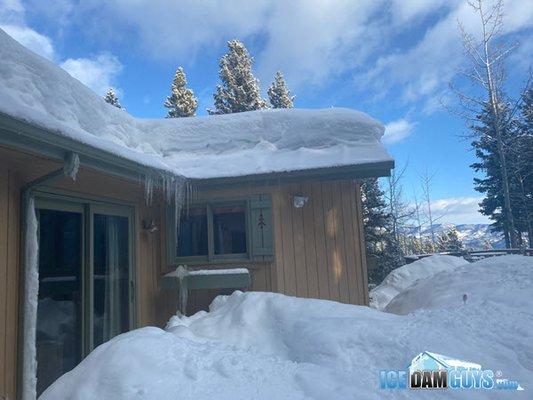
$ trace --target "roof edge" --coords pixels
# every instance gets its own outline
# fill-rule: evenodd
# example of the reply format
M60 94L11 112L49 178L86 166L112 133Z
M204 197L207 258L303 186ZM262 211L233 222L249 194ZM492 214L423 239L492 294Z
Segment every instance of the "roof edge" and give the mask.
M68 153L73 152L78 154L82 165L116 176L132 180L138 180L145 176L152 176L157 173L163 176L173 175L168 171L147 166L135 161L75 140L48 129L0 112L0 144L29 151L33 153L57 159L64 159ZM325 167L301 170L253 174L231 177L199 178L186 178L195 186L202 189L210 189L245 186L249 187L258 186L272 186L298 182L303 180L309 181L359 179L390 176L390 172L394 167L394 160L374 162L341 166ZM185 178L178 174L173 174L177 177Z
M394 167L394 160L341 166L326 167L301 170L246 175L233 177L190 179L191 183L195 186L202 189L214 189L228 187L234 187L245 186L249 187L260 186L273 186L298 182L303 180L308 181L341 180L356 179L373 178L390 176L391 171Z
M138 180L143 176L158 173L167 175L172 174L168 171L150 167L118 155L72 139L45 128L0 112L0 144L5 146L23 149L40 155L57 159L64 159L68 153L73 152L78 154L82 165L123 178L134 180Z

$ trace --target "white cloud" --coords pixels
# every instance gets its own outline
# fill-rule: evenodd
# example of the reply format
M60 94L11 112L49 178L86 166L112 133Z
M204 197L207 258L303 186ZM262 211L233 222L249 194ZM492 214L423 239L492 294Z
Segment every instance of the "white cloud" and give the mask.
M0 20L4 23L14 24L15 23L19 23L22 21L24 13L24 8L22 4L19 0L0 0Z
M379 20L371 17L377 14L383 4L378 1L354 1L338 0L334 1L313 1L311 5L301 1L279 2L273 7L265 24L266 42L264 47L257 57L257 67L260 77L272 77L276 70L282 70L291 86L307 84L321 86L340 74L363 65L374 50L380 47L380 42L386 29L379 30Z
M306 0L228 0L224 2L201 2L193 0L128 0L77 2L73 0L59 0L50 4L37 0L25 0L27 10L61 35L64 28L80 29L91 41L104 43L130 41L137 43L146 56L171 60L184 64L191 64L200 52L216 58L227 39L238 38L244 40L254 51L256 71L265 88L278 68L283 71L290 87L297 91L307 85L318 86L325 85L343 74L352 78L359 90L354 89L354 95L372 99L388 96L392 90L399 91L399 100L409 104L421 102L425 112L433 112L441 107L435 96L442 96L463 58L456 20L461 19L472 31L476 29L477 19L464 0ZM533 3L520 0L505 0L505 32L522 32L533 25ZM21 15L21 4L19 0L0 0L7 12L0 11L0 23L13 24L11 15ZM525 47L529 40L523 40Z
M53 61L60 57L55 53L53 42L50 38L42 34L27 26L25 16L27 11L23 3L18 0L0 0L0 28L28 49L40 55ZM88 58L68 59L60 63L60 66L76 78L99 94L104 94L110 86L114 86L115 78L122 69L122 65L116 56L109 54L101 54L93 58ZM60 20L57 5L53 7L48 7L47 11L53 16L55 21ZM63 0L61 3L65 12L72 10L72 4L67 0Z
M193 0L117 0L110 2L99 0L74 5L73 0L60 0L61 7L50 7L36 0L28 0L40 18L57 25L83 24L84 32L94 40L108 41L135 40L149 57L170 59L181 64L192 63L199 52L215 53L229 39L238 38L254 46L257 72L265 87L270 81L275 71L281 69L291 87L326 84L341 74L350 74L369 98L384 96L392 89L400 87L401 100L411 103L421 100L428 101L444 89L463 58L457 27L458 18L471 27L477 20L464 0L306 0L228 0L224 2L201 2ZM533 24L533 2L506 0L506 26L508 31L517 31ZM426 29L422 37L412 43L412 33L421 28ZM406 40L396 40L406 34Z
M54 59L54 49L51 39L26 26L24 18L25 14L25 8L19 0L0 0L0 29L4 30L7 34L27 48L44 57L50 59Z
M412 132L415 126L415 124L411 122L404 118L402 118L391 122L385 125L385 133L382 140L386 143L394 143L400 141L409 136Z
M446 222L456 224L490 223L490 220L479 212L479 204L483 199L480 197L460 197L456 198L447 198L435 200L431 202L432 212L434 216L440 217L438 223Z
M182 64L192 63L199 52L218 53L227 40L238 38L255 47L256 69L265 86L272 78L276 70L281 69L290 85L294 86L310 82L316 85L327 82L331 77L350 70L353 66L362 65L367 57L379 47L385 28L377 18L387 1L383 0L311 0L307 1L263 0L229 0L225 2L201 2L190 0L175 1L161 0L117 0L109 3L96 0L89 6L80 6L74 11L68 6L70 18L59 17L67 24L72 24L73 19L90 20L84 33L90 32L92 41L98 39L104 42L121 41L125 34L129 40L135 40L143 51L153 58L174 60ZM38 9L40 18L48 18L49 23L55 23L58 18L57 10Z
M54 48L51 39L39 33L32 29L25 26L7 25L0 25L0 29L3 29L7 34L27 48L40 55L51 60L54 58Z
M403 0L392 0L392 11L395 17L394 20L399 24L403 24L417 18L417 19L422 18L434 12L439 9L447 7L448 8L453 8L458 2L458 0L411 0L407 1Z
M102 54L92 59L86 58L68 59L59 65L68 72L72 76L101 95L105 94L108 89L113 86L113 82L122 69L122 65L116 56L108 54Z
M435 109L435 96L441 94L452 78L456 74L464 60L463 51L458 28L458 21L462 22L469 32L479 32L479 19L467 2L450 2L449 5L453 5L438 21L428 28L423 37L414 45L403 50L388 54L381 55L373 66L359 78L363 88L373 90L383 97L387 95L390 90L400 87L400 94L405 102L410 103L420 101L432 102L425 106L426 110ZM526 2L519 0L507 0L505 3L503 33L510 34L533 27L533 2ZM416 15L418 9L407 13ZM405 6L403 1L401 9ZM435 2L436 7L440 2ZM526 40L523 46L527 46Z

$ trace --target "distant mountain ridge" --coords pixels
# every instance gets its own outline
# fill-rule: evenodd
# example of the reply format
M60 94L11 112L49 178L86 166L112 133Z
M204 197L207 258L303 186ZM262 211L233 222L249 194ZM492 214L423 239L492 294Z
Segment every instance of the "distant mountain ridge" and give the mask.
M444 223L440 224L435 224L434 227L435 237L455 227L458 233L459 237L462 241L466 249L480 250L485 249L489 246L494 249L501 249L505 248L504 240L501 234L497 232L492 232L489 224L461 224ZM430 238L431 236L430 228L422 228L421 235L424 238ZM410 236L418 236L418 228L410 228L407 233Z

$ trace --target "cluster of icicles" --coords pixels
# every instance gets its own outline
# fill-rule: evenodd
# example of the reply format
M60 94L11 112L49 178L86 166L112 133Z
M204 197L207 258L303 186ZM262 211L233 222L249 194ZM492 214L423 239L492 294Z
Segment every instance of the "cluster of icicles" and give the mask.
M191 201L196 197L197 191L196 186L191 183L191 181L181 176L163 173L155 175L148 174L144 175L144 191L145 203L148 205L152 204L156 187L160 186L167 205L173 205L175 210L174 217L175 218L174 223L175 227L178 227L181 212L184 208L188 211Z

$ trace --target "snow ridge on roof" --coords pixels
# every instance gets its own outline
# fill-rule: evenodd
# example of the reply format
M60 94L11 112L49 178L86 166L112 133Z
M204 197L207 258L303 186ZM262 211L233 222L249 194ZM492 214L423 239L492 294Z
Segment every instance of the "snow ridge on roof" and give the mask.
M228 115L158 120L138 119L108 104L100 97L53 63L29 51L0 29L0 112L146 166L193 178L227 177L391 161L391 157L379 141L385 130L380 123L361 112L345 109L306 110L302 109L280 110L262 110Z

